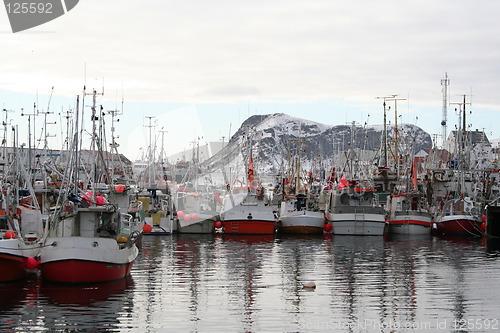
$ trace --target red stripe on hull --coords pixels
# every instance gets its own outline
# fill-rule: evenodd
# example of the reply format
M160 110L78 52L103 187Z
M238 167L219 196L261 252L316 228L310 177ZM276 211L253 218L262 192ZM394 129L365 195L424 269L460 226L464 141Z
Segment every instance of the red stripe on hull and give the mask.
M274 234L275 230L275 221L249 220L228 220L226 221L221 221L223 227L224 233L229 234Z
M430 227L432 224L431 222L418 220L413 220L413 219L411 220L391 220L390 219L389 224L394 225L403 225L410 224L426 226Z
M0 254L0 282L15 281L24 278L27 274L27 270L25 262L26 262L26 258L22 257L5 254Z
M132 267L132 263L117 264L109 263L80 260L63 260L59 261L49 262L40 265L43 279L50 281L64 283L86 283L103 282L117 280L123 278L129 274Z

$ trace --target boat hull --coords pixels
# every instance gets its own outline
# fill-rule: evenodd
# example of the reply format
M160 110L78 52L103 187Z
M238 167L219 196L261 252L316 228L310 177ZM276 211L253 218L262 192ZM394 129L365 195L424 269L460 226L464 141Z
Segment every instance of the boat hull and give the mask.
M329 214L328 219L331 223L333 228L332 229L333 234L338 235L370 235L379 236L384 235L386 228L385 216L382 214L362 214L361 219L359 214L351 213L336 213L334 214Z
M109 238L87 237L61 237L59 238L48 238L46 244L48 245L42 249L40 267L43 279L50 281L64 283L86 283L103 282L116 280L127 276L130 272L132 265L138 254L138 249L134 244L126 247L122 247L113 239Z
M13 281L23 279L27 274L26 262L26 258L9 254L0 253L0 283L3 282Z
M317 234L322 233L324 229L325 221L324 214L320 212L304 211L296 211L292 212L288 212L285 216L281 216L278 231L283 233L298 234Z
M116 280L123 278L129 274L132 267L132 262L121 264L106 262L99 262L87 260L69 259L63 260L54 261L42 264L41 268L43 279L53 282L78 284L79 283L85 283L104 282Z
M13 281L25 278L29 271L26 264L28 258L38 256L40 252L40 248L38 245L26 243L17 238L13 239L4 239L0 240L0 282Z
M432 229L432 218L430 214L421 215L419 214L407 213L409 214L397 214L394 218L389 220L389 232L395 234L420 235L430 234Z
M259 220L251 219L253 220L243 219L240 220L236 219L228 220L221 221L222 223L223 232L226 234L274 234L275 230L275 220Z
M446 215L436 219L435 223L437 230L439 233L447 235L466 236L479 236L483 234L481 227L481 221L477 218L473 216L467 215Z
M254 205L238 205L221 214L221 220L223 232L227 234L274 234L276 227L276 219L275 212L272 207L268 206Z
M214 224L214 216L204 217L203 214L200 218L194 221L186 221L183 219L179 219L177 231L180 233L206 234L213 233L215 229Z

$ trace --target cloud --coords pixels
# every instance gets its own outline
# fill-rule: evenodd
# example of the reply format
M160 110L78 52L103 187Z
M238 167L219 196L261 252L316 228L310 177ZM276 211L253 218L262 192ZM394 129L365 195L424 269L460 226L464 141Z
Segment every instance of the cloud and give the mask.
M15 75L31 91L50 81L69 82L67 95L83 82L85 63L89 74L104 78L107 83L118 85L121 81L132 90L126 93L132 100L152 100L191 103L213 102L215 97L220 101L233 101L243 98L290 98L305 97L311 100L326 98L371 98L383 89L398 93L409 93L426 100L434 97L430 90L439 90L438 86L430 87L446 71L462 76L467 85L490 86L496 82L499 52L497 31L500 25L492 14L500 5L463 1L396 3L389 1L353 1L345 4L328 1L259 1L243 4L220 0L202 4L198 1L174 2L143 1L139 13L136 4L130 1L112 1L100 2L88 0L60 19L46 25L55 33L8 36L5 57L11 58L0 66L7 79L1 85L5 90ZM486 97L489 103L497 103L496 98ZM20 82L14 89L23 89Z
M346 2L323 0L312 1L294 0L257 0L249 2L222 0L206 1L151 1L86 0L65 15L29 32L3 35L2 53L0 57L0 89L36 94L55 86L54 94L71 97L81 93L83 85L100 90L103 78L106 94L101 100L115 103L117 91L122 91L126 101L142 103L154 102L199 105L207 103L297 103L314 105L319 101L345 101L365 113L365 106L374 105L375 97L391 94L409 97L414 109L430 107L440 110L442 97L440 81L446 71L450 77L450 99L462 94L473 94L474 105L500 111L500 98L497 92L500 78L500 23L495 15L500 11L500 2L460 0L401 2L385 0L357 0Z

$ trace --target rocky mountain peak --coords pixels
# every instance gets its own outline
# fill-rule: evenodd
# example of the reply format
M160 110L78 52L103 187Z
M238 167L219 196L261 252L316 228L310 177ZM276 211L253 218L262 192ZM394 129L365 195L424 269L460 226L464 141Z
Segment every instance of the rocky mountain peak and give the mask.
M300 153L304 164L320 160L322 164L330 162L335 154L352 149L371 151L374 157L380 151L383 140L383 125L366 126L360 126L356 124L348 125L328 125L287 115L282 113L264 115L254 115L245 120L241 126L231 138L226 147L205 163L208 168L220 168L239 155L246 159L251 148L255 160L260 172L277 174L290 155ZM424 148L430 148L432 144L431 136L416 125L404 124L398 126L398 145L400 153L413 154ZM387 125L387 144L390 148L395 146L395 135L394 126Z

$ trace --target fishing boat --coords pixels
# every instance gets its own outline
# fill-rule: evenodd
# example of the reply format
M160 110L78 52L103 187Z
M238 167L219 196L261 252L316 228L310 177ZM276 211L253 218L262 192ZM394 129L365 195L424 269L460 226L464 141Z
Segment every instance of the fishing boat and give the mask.
M389 211L388 219L389 227L389 232L394 234L417 235L430 235L432 228L432 214L423 205L421 196L417 193L414 194L404 193L391 195L388 201Z
M108 202L99 192L95 185L85 192L80 187L81 182L78 178L79 162L79 135L75 134L71 147L74 156L72 162L64 172L63 180L66 185L60 189L56 204L48 218L47 225L48 234L40 252L40 269L44 280L55 282L73 284L102 282L111 281L123 278L128 275L138 254L136 242L140 235L139 230L131 231L127 221L123 217L117 204ZM79 102L77 97L75 132L78 133L79 115ZM93 141L98 138L95 125L92 137L93 143L92 147L102 146ZM94 105L92 109L92 119L97 119L95 112L95 100L96 94L94 90ZM97 175L93 175L91 184L96 184Z
M225 196L223 203L223 209L220 215L223 233L228 234L274 234L278 215L276 210L271 206L265 204L261 195L251 191L250 187L240 187L230 190L229 194Z
M302 170L299 152L296 156L290 177L285 179L283 186L284 192L278 223L278 232L296 234L315 234L323 232L325 224L325 207L324 196L321 195L322 183L314 178L311 173L307 174ZM301 151L301 146L296 150Z
M389 196L387 201L388 213L389 233L395 234L416 235L430 235L432 228L432 214L429 210L427 202L418 187L417 166L416 158L413 158L410 173L405 175L406 180L396 186L394 193Z
M144 235L164 235L173 233L177 230L176 215L175 217L172 198L171 185L168 180L166 160L163 141L165 131L160 131L162 138L162 144L159 159L156 156L156 146L153 139L152 130L153 126L151 122L153 117L148 117L150 122L149 126L149 145L148 150L147 165L138 176L136 180L138 187L137 192L132 194L134 202L140 201L140 204L134 207L138 209L137 214L144 222L144 227L151 231Z
M228 234L274 234L278 215L276 208L272 206L267 198L265 188L260 185L256 186L255 172L253 159L251 149L250 150L247 168L247 179L248 185L244 186L233 186L228 183L227 188L227 195L224 196L220 217L223 233Z
M315 234L322 233L325 225L325 218L324 213L319 210L316 205L316 198L312 197L308 199L305 195L303 200L299 194L295 201L289 200L282 203L280 216L278 224L278 231L283 233L302 234ZM312 205L308 204L308 200L312 200Z
M28 213L23 214L23 209L19 209L15 208L15 211L11 211L4 206L0 210L0 282L4 282L18 280L26 277L30 269L35 269L38 265L37 257L40 253L42 235L41 220L23 224L23 215L25 223L27 221ZM31 223L35 229L29 227Z
M330 191L327 207L327 220L332 226L333 233L337 235L383 235L386 227L385 214L384 208L377 203L374 188L365 186L365 184L354 181L349 181L345 178L341 178L341 183Z
M434 222L436 228L439 233L444 235L465 236L479 236L485 233L482 227L483 222L478 214L478 209L474 207L473 201L468 197L461 197L459 198L447 200L435 218Z
M210 182L200 180L199 147L199 138L198 140L196 154L194 150L192 160L189 164L180 185L176 189L174 195L174 205L176 210L178 226L176 230L180 233L213 233L215 230L214 224L217 219L218 222L217 201L214 195L214 186L211 185L211 180L209 175L205 175L202 179L209 179Z
M175 192L175 208L177 209L178 225L177 231L180 233L202 233L204 234L213 233L215 229L214 224L218 217L215 208L215 198L211 197L208 192L201 191L198 189L188 190L187 186L182 186Z
M451 132L455 137L453 151L453 158L449 161L448 166L444 173L434 172L434 178L443 184L449 184L444 195L437 198L435 203L436 209L434 221L437 232L443 235L464 236L479 236L483 234L481 214L485 203L480 201L478 194L474 195L474 191L472 185L476 183L482 184L484 181L477 177L477 173L472 165L471 155L472 143L472 133L467 131L466 114L466 97L465 94L458 110L459 114L458 130ZM444 175L449 174L450 181L446 182Z
M340 169L340 178L337 183L332 184L328 196L326 212L328 223L331 227L334 234L339 235L383 235L386 230L386 213L384 208L379 203L373 181L373 172L371 172L368 163L362 163L354 148L355 144L355 125L353 121L351 129L351 144L343 168Z
M3 172L0 181L0 282L12 281L21 279L27 276L30 270L37 268L38 264L38 258L44 237L42 215L27 173L21 162L18 150L16 149L12 160L8 163L2 159ZM21 184L26 188L20 189Z
M120 211L115 205L109 204L100 206L94 205L85 208L76 206L66 202L63 209L57 209L51 217L50 222L50 231L40 254L41 259L40 264L43 279L54 282L73 283L87 283L111 281L125 277L129 274L133 263L138 255L138 250L135 243L140 234L136 231L131 233L125 228Z

